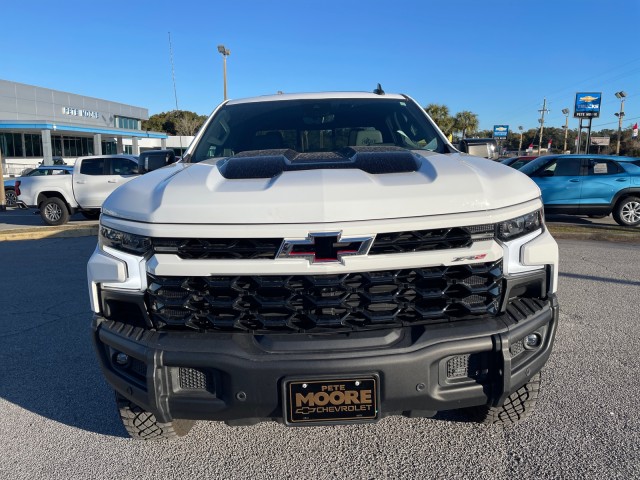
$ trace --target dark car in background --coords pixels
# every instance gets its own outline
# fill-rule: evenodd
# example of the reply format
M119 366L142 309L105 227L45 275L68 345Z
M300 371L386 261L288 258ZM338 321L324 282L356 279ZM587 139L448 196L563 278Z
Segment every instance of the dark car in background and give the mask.
M640 158L615 156L583 154L584 155L551 155L539 157L520 168L520 171L531 177L541 189L545 213L576 214L594 216L604 216L612 214L615 221L622 226L640 226Z

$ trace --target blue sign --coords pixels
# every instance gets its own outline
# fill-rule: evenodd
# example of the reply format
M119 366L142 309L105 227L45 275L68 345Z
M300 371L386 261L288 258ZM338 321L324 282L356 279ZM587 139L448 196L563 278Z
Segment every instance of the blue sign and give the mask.
M576 97L574 113L574 118L597 118L599 117L601 102L601 92L585 92L583 93L577 93Z
M494 125L493 132L493 137L496 138L506 138L508 134L509 130L509 129L508 125Z

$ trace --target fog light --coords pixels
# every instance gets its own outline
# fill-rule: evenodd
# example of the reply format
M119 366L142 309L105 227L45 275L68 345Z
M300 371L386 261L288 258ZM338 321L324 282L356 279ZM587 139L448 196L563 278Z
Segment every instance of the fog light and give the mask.
M128 364L129 362L129 356L124 353L120 352L115 355L115 362L119 365L124 366Z
M525 348L531 349L539 347L541 345L542 339L541 335L538 333L534 333L527 335L524 339L524 344Z

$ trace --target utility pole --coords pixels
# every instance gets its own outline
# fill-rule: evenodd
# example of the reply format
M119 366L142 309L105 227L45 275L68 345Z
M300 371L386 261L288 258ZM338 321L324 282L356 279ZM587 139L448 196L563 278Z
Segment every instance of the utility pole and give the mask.
M541 147L543 139L544 119L545 113L550 111L546 109L546 98L544 98L543 103L543 109L537 111L541 112L541 118L539 119L540 127L540 136L538 150L538 155L541 155Z
M563 153L566 152L567 148L567 144L568 126L568 116L570 112L570 110L566 108L561 110L563 111L562 112L565 116L565 122L564 131L565 129L564 136L564 144Z
M617 140L616 155L619 155L620 150L621 136L622 127L623 119L625 115L624 110L624 105L625 99L627 95L624 91L614 93L616 97L621 100L620 111L614 115L618 117L618 133Z

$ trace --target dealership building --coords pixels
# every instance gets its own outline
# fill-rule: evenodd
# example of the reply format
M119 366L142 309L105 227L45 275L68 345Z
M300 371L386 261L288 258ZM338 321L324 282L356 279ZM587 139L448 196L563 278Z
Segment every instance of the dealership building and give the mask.
M142 145L152 145L156 148L166 148L167 134L142 130L141 123L149 118L148 109L81 95L8 81L0 80L0 147L4 165L27 165L41 162L50 163L53 157L62 157L68 163L67 158L73 162L78 156L123 153L138 154Z

